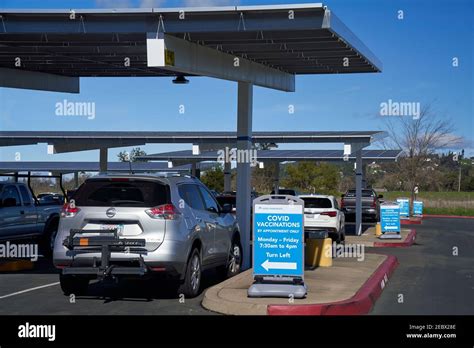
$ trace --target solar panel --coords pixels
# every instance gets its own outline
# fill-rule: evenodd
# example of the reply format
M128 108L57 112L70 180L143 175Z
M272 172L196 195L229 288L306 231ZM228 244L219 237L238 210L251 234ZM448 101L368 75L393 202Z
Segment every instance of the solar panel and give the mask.
M212 143L235 144L237 139L236 132L222 132L218 131L196 132L170 131L166 132L108 131L0 131L0 146L30 145L41 143L55 144L57 152L63 152L142 145L150 143L196 143L201 144ZM276 143L350 143L354 141L364 142L369 144L386 136L385 132L369 131L338 131L268 132L257 131L252 134L253 143Z
M222 7L210 8L73 10L76 17L71 21L71 10L22 10L0 9L4 25L0 33L0 67L12 68L15 57L21 57L23 62L21 69L70 76L172 76L175 72L147 66L146 34L162 30L167 34L186 40L292 74L319 74L379 72L382 65L375 56L331 11L321 4L292 4L288 5ZM123 65L124 57L130 57L130 66ZM186 18L179 18L182 10Z
M342 161L344 158L343 150L259 150L257 153L257 160L277 160L282 161L305 160L332 161ZM192 151L185 150L148 155L139 157L140 160L168 161L178 160L201 161L207 160L209 161L218 159L218 151L207 151L203 152L199 155L193 155ZM365 160L376 160L395 161L401 154L402 150L362 150L362 158ZM356 155L352 154L347 158L354 160Z
M38 162L16 161L13 162L0 162L0 172L6 173L17 172L56 172L60 173L87 172L99 172L99 162ZM168 168L167 163L152 162L148 163L142 162L132 162L132 171L137 172L174 171L187 171L191 170L191 165L185 165L172 168ZM108 162L108 171L114 171L127 172L130 170L130 166L128 162Z

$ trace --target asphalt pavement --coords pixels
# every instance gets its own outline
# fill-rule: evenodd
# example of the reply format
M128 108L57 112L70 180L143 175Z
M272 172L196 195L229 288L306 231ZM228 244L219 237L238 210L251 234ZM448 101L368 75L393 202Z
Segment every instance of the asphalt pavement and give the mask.
M474 314L474 220L430 218L424 220L422 225L413 225L417 232L417 240L413 246L406 248L366 248L366 252L382 253L396 256L400 263L375 305L372 314ZM208 315L213 313L204 309L201 305L203 294L193 299L179 298L166 280L151 281L147 280L125 280L117 284L111 283L92 283L86 296L78 296L74 299L64 295L60 289L58 271L41 258L34 270L12 273L0 273L0 315L139 315ZM205 289L222 281L213 271L208 271L204 276L203 288Z
M417 232L417 238L415 244L407 248L380 248L372 249L373 252L395 255L398 259L399 265L375 305L372 314L389 315L474 315L474 219L432 218L426 218L421 225L412 225Z

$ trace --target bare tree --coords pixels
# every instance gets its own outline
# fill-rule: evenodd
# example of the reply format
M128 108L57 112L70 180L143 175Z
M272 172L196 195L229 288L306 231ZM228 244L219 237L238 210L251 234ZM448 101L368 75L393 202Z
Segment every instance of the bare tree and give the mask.
M410 206L411 212L415 196L414 191L415 187L429 178L431 172L436 169L433 162L433 158L437 151L448 148L453 148L461 144L463 138L453 135L454 128L451 120L443 118L434 113L432 104L428 104L421 108L419 116L415 118L407 117L387 117L385 123L388 136L381 142L385 148L398 148L403 151L403 155L397 163L396 168L399 179L404 187L411 191L411 199Z

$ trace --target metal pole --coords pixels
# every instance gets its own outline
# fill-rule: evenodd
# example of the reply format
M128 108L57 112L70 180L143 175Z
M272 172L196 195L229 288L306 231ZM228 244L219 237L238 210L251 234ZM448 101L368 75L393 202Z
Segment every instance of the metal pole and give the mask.
M67 195L65 190L63 186L63 177L62 173L59 173L58 176L59 182L59 186L63 194L66 200Z
M31 183L31 172L28 172L27 177L27 185L30 190L31 193L36 204L39 205L39 202L32 188Z
M224 192L227 192L231 191L231 162L225 162L224 165Z
M355 227L356 235L361 235L362 231L362 174L362 150L357 150L356 155L356 206Z
M79 174L78 172L74 172L74 187L75 189L78 188L79 184Z
M367 188L366 174L366 170L367 166L368 165L364 164L362 166L362 188L365 189Z
M279 189L280 183L279 185L280 173L280 162L276 162L276 170L274 174L274 178L273 187L275 194L277 194L279 193Z
M250 161L243 163L237 161L237 182L236 205L237 220L240 228L240 232L243 258L242 259L242 269L248 269L251 265L251 252L250 243L251 227L250 223L251 219L251 172ZM253 84L245 82L238 82L237 139L237 149L250 152L252 145L252 117L253 95Z
M100 151L100 166L99 168L100 172L107 172L108 153L108 149L106 148L101 148Z
M196 173L197 165L195 161L193 164L192 162L191 169L191 175L194 177L196 177Z

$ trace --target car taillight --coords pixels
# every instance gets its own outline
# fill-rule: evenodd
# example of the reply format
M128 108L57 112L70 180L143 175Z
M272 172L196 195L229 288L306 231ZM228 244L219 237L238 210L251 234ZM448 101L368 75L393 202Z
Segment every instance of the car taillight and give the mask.
M165 204L146 210L146 212L150 217L155 219L174 220L178 218L180 214L180 213L173 204Z
M333 211L329 211L331 212L323 212L319 214L321 215L325 215L331 217L335 217L337 216L337 212Z
M77 215L77 214L80 210L78 207L71 203L65 203L61 211L61 217L73 217Z
M374 197L372 204L372 208L376 208L377 198Z

